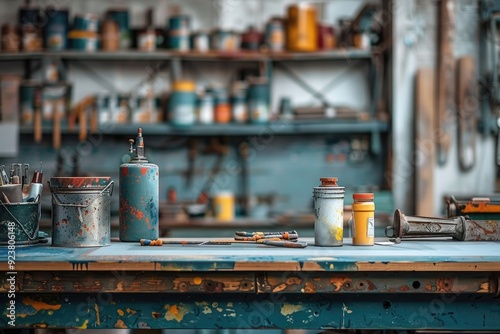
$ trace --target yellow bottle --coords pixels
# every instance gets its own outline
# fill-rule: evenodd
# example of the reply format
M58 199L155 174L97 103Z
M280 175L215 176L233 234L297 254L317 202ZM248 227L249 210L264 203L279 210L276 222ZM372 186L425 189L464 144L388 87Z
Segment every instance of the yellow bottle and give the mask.
M370 246L374 245L374 219L375 205L373 201L374 197L374 193L353 193L352 216L352 229L353 245L366 246Z

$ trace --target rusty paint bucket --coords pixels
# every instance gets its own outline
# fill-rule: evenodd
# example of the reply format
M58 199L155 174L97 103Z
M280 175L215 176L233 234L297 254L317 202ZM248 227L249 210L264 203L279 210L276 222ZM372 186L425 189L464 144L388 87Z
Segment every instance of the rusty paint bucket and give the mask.
M55 177L50 179L49 184L52 195L52 246L69 247L91 247L106 246L110 245L110 216L111 198L113 190L113 182L110 177Z
M41 208L40 201L29 203L27 202L7 204L0 201L0 245L11 247L22 245L28 245L37 244L39 241L38 235L39 227L39 222L41 214Z

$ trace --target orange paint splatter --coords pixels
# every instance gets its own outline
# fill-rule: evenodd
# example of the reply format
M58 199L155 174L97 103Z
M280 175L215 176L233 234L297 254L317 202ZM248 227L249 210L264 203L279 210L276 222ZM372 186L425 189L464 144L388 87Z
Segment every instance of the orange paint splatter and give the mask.
M146 175L146 174L148 170L148 168L141 168L141 170L140 170L142 175Z
M149 217L146 217L145 221L147 222L145 223L149 223Z
M26 305L32 306L36 311L45 310L58 310L61 308L61 304L55 305L48 304L44 302L38 301L28 298L23 298L23 303Z
M174 314L174 315L179 313L177 305L172 305L169 310L170 312L170 313Z
M124 167L121 169L122 173L123 176L127 176L128 174L128 167Z
M138 219L141 220L144 218L144 215L142 211L134 207L130 206L129 209L130 213Z
M82 236L83 232L81 228L78 232L78 235L81 236Z

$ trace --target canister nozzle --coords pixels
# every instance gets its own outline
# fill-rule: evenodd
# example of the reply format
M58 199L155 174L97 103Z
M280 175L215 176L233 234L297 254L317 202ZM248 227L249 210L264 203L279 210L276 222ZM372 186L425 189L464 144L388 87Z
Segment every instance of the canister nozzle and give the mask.
M136 156L131 160L136 162L140 161L143 162L147 162L147 158L144 155L145 150L143 137L142 134L142 128L138 128L138 133L137 137L135 141L135 149L134 146L134 141L133 139L129 139L130 147L129 149L130 153L136 152Z

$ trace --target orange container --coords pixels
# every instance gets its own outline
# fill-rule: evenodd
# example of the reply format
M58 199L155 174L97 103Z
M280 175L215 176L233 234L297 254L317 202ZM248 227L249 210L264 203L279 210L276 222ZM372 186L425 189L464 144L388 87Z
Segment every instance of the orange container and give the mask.
M375 205L373 201L374 197L374 193L355 193L353 196L352 212L351 224L353 241L353 245L368 246L374 246L374 217Z
M305 3L299 3L289 6L288 11L287 38L287 48L292 51L317 51L317 33L316 10L312 5Z

